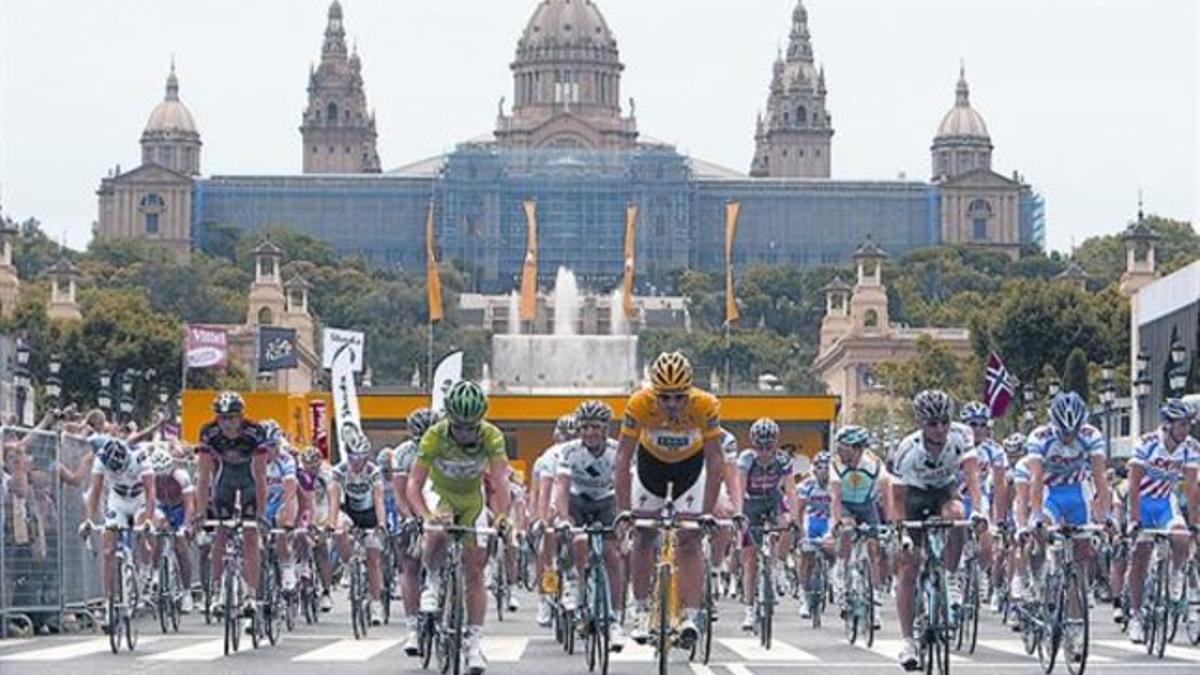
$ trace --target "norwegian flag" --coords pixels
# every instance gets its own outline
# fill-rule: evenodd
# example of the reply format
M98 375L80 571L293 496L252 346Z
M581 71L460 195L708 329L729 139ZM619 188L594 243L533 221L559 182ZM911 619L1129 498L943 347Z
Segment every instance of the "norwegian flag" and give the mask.
M1008 371L999 355L994 352L989 355L986 366L986 371L983 395L983 399L988 405L993 418L1003 416L1014 396L1017 383Z

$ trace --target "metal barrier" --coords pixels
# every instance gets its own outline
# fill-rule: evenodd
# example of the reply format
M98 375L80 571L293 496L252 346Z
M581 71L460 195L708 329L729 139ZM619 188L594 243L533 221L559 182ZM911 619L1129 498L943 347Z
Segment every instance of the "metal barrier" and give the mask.
M98 559L95 553L88 550L81 538L76 535L78 525L84 520L86 495L91 481L91 474L83 471L91 466L83 466L83 460L91 451L91 447L85 439L64 434L60 441L60 455L63 466L78 476L76 484L64 483L61 506L64 537L62 546L63 558L63 601L66 608L81 608L89 604L99 603L104 598Z
M45 627L60 627L64 600L62 592L64 535L62 483L59 479L59 434L12 427L3 427L0 432L4 463L0 507L0 638L7 634L11 620L25 630L35 631Z

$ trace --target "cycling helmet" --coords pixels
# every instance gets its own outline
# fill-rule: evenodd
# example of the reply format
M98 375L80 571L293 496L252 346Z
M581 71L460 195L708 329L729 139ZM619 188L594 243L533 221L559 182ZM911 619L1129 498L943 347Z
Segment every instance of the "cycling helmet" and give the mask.
M267 443L277 447L282 447L286 440L283 430L275 420L270 419L261 423L264 433L264 438Z
M561 415L556 421L555 426L555 434L570 438L577 436L578 432L578 421L574 414Z
M972 401L965 404L960 411L960 420L965 423L976 421L990 422L991 416L988 406L981 402L977 401Z
M1053 429L1059 438L1076 433L1086 424L1088 418L1088 412L1086 404L1078 393L1072 391L1060 394L1054 398L1050 405L1049 415Z
M950 395L940 389L923 390L915 396L912 401L914 416L920 422L927 422L940 421L949 422L954 412L954 403Z
M1169 398L1163 402L1159 409L1160 417L1164 423L1169 423L1179 421L1189 421L1194 417L1195 413L1189 404L1181 399L1177 398Z
M679 351L662 353L656 358L651 367L651 380L653 388L658 393L689 390L693 383L693 371L689 360Z
M302 465L307 466L315 466L320 464L322 460L322 457L319 450L318 451L315 447L309 446L300 451L299 455L299 459Z
M487 396L479 385L469 380L460 380L453 385L447 393L444 401L446 413L452 422L459 424L474 424L480 422L486 413L488 406Z
M155 474L161 475L165 475L171 472L175 466L175 461L171 454L164 448L158 448L152 454L150 458L150 463Z
M751 425L749 432L751 444L757 448L768 448L773 446L778 441L780 434L780 429L777 423L773 420L769 418L760 418Z
M118 438L108 436L99 455L100 462L109 470L118 473L125 470L130 464L132 457L132 451L126 442Z
M1024 434L1018 432L1012 434L1004 439L1003 443L1006 453L1010 455L1020 454L1024 450L1026 438Z
M866 428L855 425L848 425L841 428L837 433L835 439L838 444L848 446L854 448L864 448L870 443L870 435Z
M214 412L219 415L234 414L239 414L244 412L245 405L241 395L233 391L223 391L216 396L213 405Z
M607 424L611 422L613 414L611 407L602 401L593 399L582 402L575 411L574 416L578 423L585 423L589 422Z
M428 408L418 408L409 414L406 421L407 429L410 435L415 439L420 439L424 434L436 421L436 417L432 410Z
M819 452L813 457L812 464L814 470L825 469L829 468L832 460L832 455L826 451Z

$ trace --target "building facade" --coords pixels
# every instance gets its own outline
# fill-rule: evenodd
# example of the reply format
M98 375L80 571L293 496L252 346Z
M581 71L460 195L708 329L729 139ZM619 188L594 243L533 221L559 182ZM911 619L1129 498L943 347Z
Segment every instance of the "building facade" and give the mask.
M1016 174L1010 179L992 171L992 143L981 115L971 107L965 76L960 74L955 104L938 129L931 148L933 179L854 181L831 178L833 122L825 101L828 91L822 66L816 66L807 8L798 1L792 14L788 46L772 68L766 112L755 131L756 153L749 174L714 164L641 134L633 100L622 101L622 64L615 35L592 0L540 0L520 37L512 65L512 109L501 98L493 133L459 144L451 152L377 174L374 117L366 108L361 60L346 53L342 7L335 1L329 11L320 65L313 72L301 132L304 151L303 174L195 177L187 172L147 163L122 180L106 179L101 188L101 235L162 238L166 217L146 219L159 206L141 205L151 181L176 182L187 195L163 195L164 211L190 199L184 224L171 220L170 241L181 247L204 247L213 228L232 226L247 233L282 226L328 241L340 252L399 269L423 270L425 216L432 201L440 260L460 259L472 271L473 291L504 294L515 287L524 256L527 225L521 202L532 197L538 202L540 272L547 283L560 265L570 268L591 288L611 287L622 273L625 208L631 201L640 205L635 262L640 294L655 294L679 268L722 269L725 201L738 200L742 205L734 262L812 265L840 262L867 236L896 255L943 243L968 243L1016 254L1022 246L1041 246L1044 236L1042 199Z

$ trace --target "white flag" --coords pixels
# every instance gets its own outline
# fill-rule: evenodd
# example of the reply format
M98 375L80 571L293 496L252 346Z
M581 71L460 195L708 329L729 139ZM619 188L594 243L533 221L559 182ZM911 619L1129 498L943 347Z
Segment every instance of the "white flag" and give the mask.
M444 398L451 386L462 379L463 351L455 351L444 357L435 368L431 391L431 408L438 416L444 412Z

